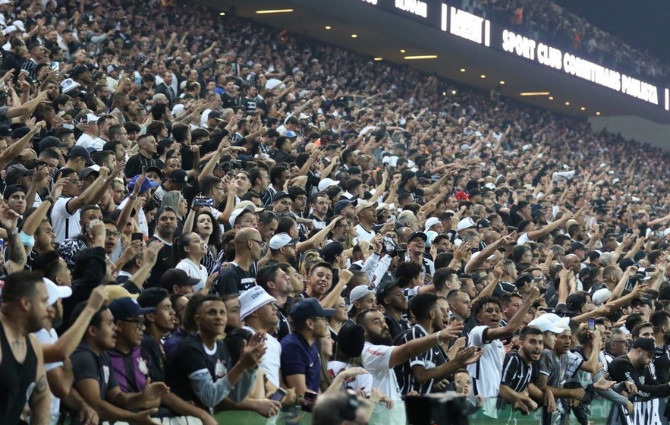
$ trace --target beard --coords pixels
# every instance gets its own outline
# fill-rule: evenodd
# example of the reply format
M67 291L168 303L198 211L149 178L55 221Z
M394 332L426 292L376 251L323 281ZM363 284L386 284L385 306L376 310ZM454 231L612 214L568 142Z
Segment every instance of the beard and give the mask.
M393 341L392 337L389 331L385 331L380 334L378 334L370 332L369 335L369 342L370 342L375 345L392 345Z

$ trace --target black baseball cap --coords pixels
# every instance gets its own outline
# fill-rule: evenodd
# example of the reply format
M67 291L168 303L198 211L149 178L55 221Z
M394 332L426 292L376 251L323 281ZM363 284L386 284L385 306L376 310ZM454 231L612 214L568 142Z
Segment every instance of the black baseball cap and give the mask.
M632 348L640 348L649 353L650 354L655 356L656 350L655 343L653 339L651 338L639 338L633 343Z
M188 174L185 170L181 169L177 169L172 171L167 175L167 177L183 187L191 187L188 183Z
M87 166L93 165L94 164L87 149L81 146L74 145L69 151L67 157L70 158L80 157L84 158L85 161Z
M423 232L417 231L416 232L412 232L409 236L407 240L408 243L412 241L414 239L418 237L421 238L426 242L428 238L427 239L427 235Z
M24 194L28 192L25 186L17 184L12 184L8 186L7 186L4 192L3 193L3 197L6 201L13 194L17 192L23 192Z
M282 198L287 197L291 198L291 196L286 192L280 191L282 192L277 192L273 197L272 201L274 202Z
M293 305L290 311L290 315L295 323L302 323L306 320L318 317L330 318L335 313L335 309L324 309L315 298L309 298L302 300Z
M340 242L334 241L329 243L321 249L320 254L322 258L326 261L330 263L334 262L337 256L341 255L344 250L344 246Z
M109 308L113 315L115 321L122 320L144 315L155 311L155 307L149 308L142 308L135 299L128 297L123 297L114 300L109 304Z
M161 277L160 282L161 282L161 286L167 289L172 289L172 285L176 285L181 287L186 286L193 286L199 283L201 281L198 279L189 277L185 271L177 268L172 268L165 271Z
M393 287L398 286L398 280L385 280L378 285L376 289L376 296L378 304L382 303L383 299L386 295Z
M38 147L39 152L41 152L49 148L56 147L63 147L67 145L63 143L56 137L54 136L46 136L39 142Z

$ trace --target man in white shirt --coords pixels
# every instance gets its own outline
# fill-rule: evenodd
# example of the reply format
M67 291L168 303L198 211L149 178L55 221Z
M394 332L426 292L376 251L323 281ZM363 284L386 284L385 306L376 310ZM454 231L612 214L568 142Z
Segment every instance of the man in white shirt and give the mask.
M376 220L376 212L375 210L376 204L365 200L358 200L356 207L356 214L359 220L359 224L354 227L357 235L356 239L359 241L363 240L368 242L372 240L377 233L373 230L373 226Z
M62 168L56 176L56 180L59 178L68 179L67 183L64 184L61 196L56 200L51 200L53 205L50 215L56 242L61 244L66 239L71 238L81 233L80 220L80 208L94 201L96 194L105 180L106 174L99 176L87 189L82 192L82 187L81 182L76 172L69 168Z
M509 338L518 330L532 305L540 296L539 290L534 286L529 292L521 307L505 326L501 326L502 314L500 299L492 297L483 297L474 302L471 315L476 319L477 325L468 333L468 344L482 349L483 353L478 362L468 365L467 369L473 381L474 393L484 398L484 414L493 417L497 417L496 402L500 386L505 352L501 339Z
M95 115L91 114L86 114L85 116L81 117L79 122L78 127L82 132L81 136L77 140L76 145L81 146L87 149L94 147L94 143L99 134L99 130L97 122L99 118ZM102 150L102 145L100 148L95 150Z
M388 425L405 424L406 420L404 404L398 383L393 368L430 349L443 341L447 341L457 337L462 325L458 324L421 338L417 338L399 346L393 346L390 331L382 313L373 309L367 309L357 315L356 323L365 329L365 343L361 358L363 367L372 375L374 388L379 388L394 404L394 408L390 410L379 406L375 410L375 420L370 423L383 423Z
M279 387L280 383L280 369L281 345L278 340L270 334L277 326L279 322L275 298L271 296L260 286L255 286L250 289L242 292L239 298L240 306L240 317L245 323L244 329L248 330L254 334L258 332L266 333L266 351L260 362L259 366L265 370L265 374L268 380L275 386Z

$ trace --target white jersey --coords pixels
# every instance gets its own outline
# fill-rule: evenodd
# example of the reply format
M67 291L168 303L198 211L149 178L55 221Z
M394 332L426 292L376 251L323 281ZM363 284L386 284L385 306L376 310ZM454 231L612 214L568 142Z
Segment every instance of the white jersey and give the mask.
M468 372L472 378L476 395L481 395L485 398L493 398L498 396L499 389L502 376L502 371L505 353L504 347L501 341L497 339L489 342L484 342L484 332L488 329L488 326L477 326L470 331L468 336L469 346L475 346L482 349L483 353L478 362L467 366Z
M77 209L72 215L68 212L66 207L68 202L74 198L61 196L53 205L51 213L51 221L56 242L61 244L65 240L76 236L81 233L80 222L80 213Z

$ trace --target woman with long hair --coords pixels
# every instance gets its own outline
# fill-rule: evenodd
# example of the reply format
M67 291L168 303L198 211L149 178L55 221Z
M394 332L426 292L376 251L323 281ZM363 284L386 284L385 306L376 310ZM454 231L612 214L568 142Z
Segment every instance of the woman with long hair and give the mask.
M201 262L207 270L208 274L212 273L220 266L224 253L221 238L221 232L220 227L211 213L205 209L200 209L194 216L192 228L187 230L197 233L207 247L207 251Z
M208 277L207 269L200 263L207 252L207 246L196 232L189 232L178 236L173 246L175 251L173 256L177 262L175 267L185 271L189 277L195 278L200 280L199 284L194 285L194 291L197 292L206 289L206 285L211 283Z

